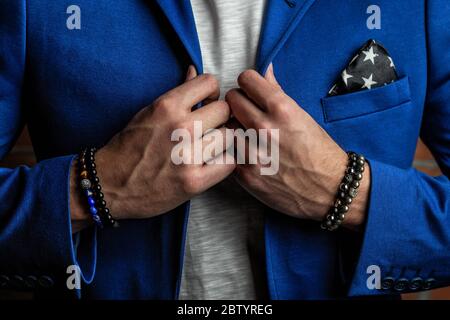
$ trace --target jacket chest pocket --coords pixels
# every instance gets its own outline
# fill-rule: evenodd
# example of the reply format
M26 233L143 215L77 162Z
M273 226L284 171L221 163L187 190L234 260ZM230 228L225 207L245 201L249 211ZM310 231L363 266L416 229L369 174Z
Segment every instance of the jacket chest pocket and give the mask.
M324 118L324 127L333 138L346 150L353 150L364 154L369 157L380 160L403 167L407 167L411 165L418 137L420 126L421 111L414 107L411 96L409 78L406 76L385 86L343 95L328 97L321 99Z
M365 90L353 93L328 97L322 99L322 104L325 122L328 123L353 118L360 117L377 112L382 112L406 104L411 101L411 96L409 82L409 78L406 76L397 81L387 85L370 90Z

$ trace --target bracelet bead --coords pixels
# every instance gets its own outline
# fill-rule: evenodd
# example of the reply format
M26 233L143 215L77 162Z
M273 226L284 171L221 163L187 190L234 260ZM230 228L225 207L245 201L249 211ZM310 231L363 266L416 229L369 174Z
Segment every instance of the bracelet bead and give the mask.
M89 148L80 152L79 157L78 155L79 169L80 185L86 197L90 213L95 224L100 227L107 226L118 226L118 224L111 214L104 199L104 194L100 191L102 190L99 179L97 175L95 160L95 156L96 148Z
M360 182L363 178L364 167L366 161L364 157L353 152L348 152L348 164L341 182L339 185L337 195L333 205L323 220L321 226L322 229L330 231L336 230L343 222L347 213L349 210L354 198L356 198L358 194L358 189L360 186Z
M84 189L90 189L92 185L91 184L90 180L86 178L84 179L82 179L81 182L81 187Z
M355 198L357 196L358 192L357 188L349 188L348 193L351 198Z
M91 206L90 208L90 212L94 215L96 215L98 211L94 206Z
M86 170L84 170L80 173L80 177L83 179L86 179L88 176L88 174Z
M344 179L345 182L347 183L351 183L353 182L353 178L351 174L345 174Z

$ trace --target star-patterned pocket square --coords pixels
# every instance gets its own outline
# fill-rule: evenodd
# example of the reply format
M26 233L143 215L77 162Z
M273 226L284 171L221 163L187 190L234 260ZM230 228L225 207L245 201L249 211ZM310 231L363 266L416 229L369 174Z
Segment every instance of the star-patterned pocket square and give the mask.
M398 78L393 60L392 59L385 48L374 40L369 40L358 52L341 74L339 78L329 92L329 96L333 96L346 94L363 90L368 90L395 82Z

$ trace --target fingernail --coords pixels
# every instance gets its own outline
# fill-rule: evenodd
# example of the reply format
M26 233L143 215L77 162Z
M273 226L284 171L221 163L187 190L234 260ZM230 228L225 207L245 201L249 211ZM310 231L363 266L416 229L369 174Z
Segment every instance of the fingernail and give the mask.
M265 77L267 80L277 86L279 86L279 84L275 76L274 71L273 65L274 64L270 63L267 69Z
M273 65L274 64L270 63L267 69L266 74L267 75L273 75Z
M195 67L193 65L189 65L186 76L186 81L190 80L194 78L196 73Z

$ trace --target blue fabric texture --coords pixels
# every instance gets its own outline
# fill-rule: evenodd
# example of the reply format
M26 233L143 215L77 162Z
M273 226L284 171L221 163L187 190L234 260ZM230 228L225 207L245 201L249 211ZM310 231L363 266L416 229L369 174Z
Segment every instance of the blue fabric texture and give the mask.
M395 290L372 290L367 287L367 267L379 265L383 277L436 279L436 286L450 285L450 27L450 2L446 0L378 0L381 11L381 29L369 29L366 24L369 0L303 0L291 1L269 0L258 50L257 68L262 74L272 60L278 80L287 93L325 129L342 148L364 154L370 163L372 184L366 226L363 234L342 231L331 233L321 231L317 223L299 220L268 210L265 229L267 279L271 299L322 299L397 294ZM74 155L88 143L101 146L126 125L133 115L163 93L182 82L188 65L193 63L201 73L201 55L190 3L186 0L137 1L76 0L81 12L81 29L69 30L66 25L68 1L40 0L0 0L0 158L9 152L24 124L28 125L39 163L31 168L23 166L14 169L0 168L0 275L50 277L56 285L42 293L101 299L177 299L188 208L186 204L162 216L138 221L121 221L121 228L104 230L87 229L72 237L69 204L69 171ZM400 81L373 90L327 98L330 87L356 51L369 39L375 39L386 47L396 64ZM434 154L443 172L441 177L430 177L411 168L419 135ZM82 290L68 290L66 269L71 265L80 265L83 277Z

